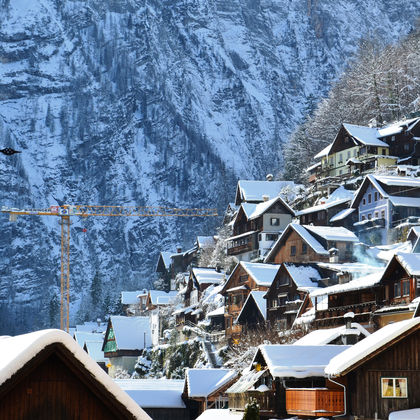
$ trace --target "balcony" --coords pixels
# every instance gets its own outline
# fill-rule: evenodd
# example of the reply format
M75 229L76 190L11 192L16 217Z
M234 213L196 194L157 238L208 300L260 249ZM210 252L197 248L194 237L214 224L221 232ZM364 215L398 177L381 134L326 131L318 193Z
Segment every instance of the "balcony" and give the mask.
M233 410L244 411L246 406L252 399L256 399L259 406L260 414L275 414L276 400L275 391L267 391L263 392L255 391L245 391L247 392L235 393L229 393L229 409Z
M292 415L322 417L332 416L344 414L344 391L339 389L315 388L290 388L286 390L286 410L288 414Z
M253 250L252 242L248 242L248 243L235 246L228 247L227 250L227 255L236 255L242 253L248 252Z

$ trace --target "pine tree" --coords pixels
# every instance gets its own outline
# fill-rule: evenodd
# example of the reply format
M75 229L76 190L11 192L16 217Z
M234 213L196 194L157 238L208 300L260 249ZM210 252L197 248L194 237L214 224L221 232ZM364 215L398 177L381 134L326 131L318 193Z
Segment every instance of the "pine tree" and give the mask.
M245 407L244 416L243 415L243 420L259 420L259 406L256 399L253 398Z
M100 305L102 302L102 288L101 281L98 270L93 279L91 284L90 293L92 305L94 310L98 310Z

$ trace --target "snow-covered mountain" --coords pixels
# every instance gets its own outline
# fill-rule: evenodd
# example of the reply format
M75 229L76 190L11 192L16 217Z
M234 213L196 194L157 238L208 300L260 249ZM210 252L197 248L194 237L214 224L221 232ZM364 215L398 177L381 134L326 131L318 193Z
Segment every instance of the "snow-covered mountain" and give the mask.
M167 1L145 0L0 0L0 147L11 146L23 152L17 156L0 158L0 204L20 208L42 208L62 202L74 204L139 205L164 205L180 207L217 207L221 212L232 197L237 177L262 178L268 172L276 172L282 165L281 143L305 114L328 89L330 83L344 67L362 37L375 35L390 42L409 32L420 13L418 0L406 0L403 8L398 0L307 0L175 0ZM71 251L72 313L76 313L80 303L87 305L90 286L96 271L102 279L102 300L108 294L113 300L122 288L136 289L149 282L158 251L174 249L178 242L187 248L196 234L209 234L220 219L157 218L87 218L73 222ZM48 325L55 308L49 303L58 291L60 228L54 217L25 216L12 225L4 214L1 218L0 253L0 333L13 333Z

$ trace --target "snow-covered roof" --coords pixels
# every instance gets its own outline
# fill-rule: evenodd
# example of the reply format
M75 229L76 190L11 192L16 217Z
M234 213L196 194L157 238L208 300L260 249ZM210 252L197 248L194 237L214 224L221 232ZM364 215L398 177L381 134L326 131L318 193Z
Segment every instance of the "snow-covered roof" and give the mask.
M254 263L241 261L240 264L259 286L265 286L269 287L272 283L281 265L258 263Z
M310 291L318 287L317 281L321 280L321 276L318 270L314 267L310 265L289 263L284 263L283 265L288 272L291 277L299 290L306 290Z
M345 198L332 201L328 201L323 204L319 204L296 212L296 216L299 216L316 212L328 209L345 203L351 201L352 197L350 198Z
M359 277L362 275L366 275L371 274L375 272L381 271L382 273L384 266L374 266L370 264L357 262L355 263L327 263L321 262L323 263L316 263L319 267L332 270L343 273L347 273L351 274L355 277Z
M343 227L319 226L307 225L303 225L305 229L312 233L314 233L319 236L328 241L356 242L359 242L359 240L355 234L349 230Z
M239 191L241 199L246 202L253 201L263 201L263 196L265 195L269 197L269 199L279 196L282 189L288 186L293 186L295 185L293 181L270 181L248 180L239 180L237 187Z
M256 204L252 212L250 206L246 211L247 216L248 220L252 220L258 218L269 210L272 206L278 202L287 209L288 213L294 216L295 214L294 210L290 208L286 202L280 197L275 197L275 198ZM245 203L242 205L252 206L252 203Z
M406 240L406 242L387 245L383 245L371 247L366 250L366 253L374 258L387 262L389 262L394 256L397 253L411 252L412 246L410 242Z
M255 234L259 232L257 231L251 231L227 238L226 241L229 241L238 239L249 236L253 234Z
M220 283L225 277L225 273L221 271L218 271L214 268L193 268L192 271L196 279L199 284L220 284Z
M419 187L420 189L420 179L418 178L407 177L401 176L394 176L374 175L376 176L370 175L375 178L380 182L386 185L391 186L414 187Z
M406 270L409 275L416 276L420 276L420 254L418 253L407 253L399 252L395 254L395 257L402 267Z
M208 313L207 312L207 317L211 317L222 316L224 315L225 310L224 306L222 306L218 308Z
M290 229L293 229L314 251L318 254L325 255L329 255L328 251L307 231L304 226L296 223L290 223L277 240L272 248L265 258L264 263L270 261L271 256L274 256L277 251L277 247L283 240L287 236Z
M318 346L312 345L307 346L283 345L261 345L258 348L262 355L272 376L275 377L292 377L296 378L317 377L323 377L325 368L332 358L349 348L349 346L337 345L322 345Z
M214 419L221 420L241 420L243 417L243 413L239 412L232 411L228 409L207 409L195 420L216 420Z
M379 284L383 274L384 269L371 274L361 277L359 277L347 283L342 284L338 284L320 289L317 290L310 293L310 296L313 297L324 295L328 295L364 289L368 288L373 287Z
M355 211L355 209L353 208L348 208L350 209L345 209L339 212L329 220L329 222L333 222L342 220L349 216L349 215Z
M393 206L398 207L420 207L420 198L410 197L393 196L389 196L389 199Z
M361 126L345 123L343 123L343 126L350 135L356 139L362 144L372 146L389 147L388 144L378 139L379 134L376 128L370 127Z
M402 132L404 126L408 127L419 120L418 116L417 118L408 119L408 120L399 121L394 123L378 129L378 133L379 137L383 137L390 136L398 134Z
M184 386L184 380L162 379L116 379L115 382L140 406L146 408L186 408L185 404L182 399L182 395Z
M171 261L171 257L173 253L173 252L166 251L162 251L160 254L161 256L166 269L169 270L171 265L172 259Z
M124 305L128 305L140 303L139 302L138 296L145 293L143 288L142 290L134 291L122 291L121 294L121 303Z
M84 331L85 332L98 333L105 332L107 327L107 323L105 322L85 322L82 324L77 324L76 327L76 331L80 332Z
M111 316L110 320L111 322L115 337L116 344L118 350L139 350L151 345L151 338L150 321L149 317L139 316L132 317L120 316Z
M87 340L92 341L103 341L104 335L103 333L95 333L84 331L80 331L76 330L73 334L73 336L77 343L83 348L84 345Z
M203 249L207 248L211 248L215 246L216 241L214 236L197 236L197 244L199 248Z
M241 393L246 391L252 388L253 386L258 380L267 370L265 369L259 371L252 369L239 378L237 381L226 390L226 393Z
M352 329L348 331L344 325L339 327L333 328L320 329L313 331L296 341L293 345L326 345L337 339L339 337L345 335L350 335L354 334L358 335L362 334L366 337L370 334L364 327L357 323L351 323Z
M330 376L340 376L350 371L359 365L362 360L369 357L371 354L383 349L389 348L389 343L401 337L405 336L405 333L414 328L418 328L420 322L420 318L418 317L407 320L393 323L385 326L351 347L351 348L333 358L325 369L325 373Z
M322 158L323 157L329 154L330 151L332 147L333 143L331 143L323 149L317 154L313 157L316 159Z
M34 332L13 337L2 337L0 349L0 385L9 379L30 361L40 353L48 346L55 344L63 345L93 378L103 386L137 419L152 420L130 396L123 391L110 377L66 332L60 330L48 329Z
M391 420L416 420L420 419L420 408L414 408L414 409L395 411L390 413L388 419Z
M246 306L248 301L251 299L253 299L257 306L257 307L261 314L265 321L266 319L267 309L267 302L265 298L264 300L264 297L267 292L265 291L251 291L248 296L237 318L237 320L239 320L243 311Z
M221 388L234 379L237 375L236 371L228 369L196 369L188 368L186 371L186 380L188 396L191 398L207 397Z
M97 341L93 341L87 340L84 345L86 346L86 350L90 357L97 362L107 362L108 360L109 359L105 358L104 353L102 350L103 342L103 340Z
M149 290L150 300L153 306L158 304L158 298L161 297L169 298L173 298L176 296L177 292L175 291L166 292L161 290ZM161 300L161 302L164 302L164 300Z

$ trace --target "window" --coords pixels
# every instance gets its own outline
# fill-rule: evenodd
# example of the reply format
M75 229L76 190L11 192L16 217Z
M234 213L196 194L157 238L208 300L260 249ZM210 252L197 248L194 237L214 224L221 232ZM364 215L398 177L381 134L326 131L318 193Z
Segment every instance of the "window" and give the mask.
M368 219L371 220L372 218L372 214L368 214Z
M248 279L248 275L244 274L246 275L241 275L239 278L239 282L242 283L246 282Z
M342 163L343 161L343 156L341 152L339 155L339 163Z
M306 243L302 243L302 254L306 254L307 252L307 245Z
M375 192L374 195L374 200L377 201L378 201L378 192Z
M347 152L347 158L348 160L351 156L351 152L349 149Z
M408 393L407 378L387 378L381 377L381 394L382 398L408 398Z
M386 154L386 149L382 149L382 155L386 156L387 152Z
M400 281L398 281L394 283L394 297L401 297L401 285Z
M355 148L353 151L353 156L356 157L357 150Z
M278 218L271 218L270 221L270 225L273 226L279 226L280 224L280 219Z
M409 296L410 292L410 280L408 279L403 279L402 284L402 295L405 296Z
M364 205L366 205L366 200L367 199L363 198L362 203Z
M374 215L375 218L378 218L379 217L379 213L377 212L375 212Z
M391 137L391 141L394 142L395 140L395 135Z
M410 148L408 143L404 144L404 148L403 146L404 151L409 151Z
M266 234L266 240L269 241L274 241L278 239L278 235L276 234Z
M271 307L276 308L278 307L278 299L276 298L274 299L272 299L271 303Z
M372 196L369 192L368 197L368 203L371 203L372 201Z
M287 301L287 296L281 296L283 297L279 297L278 299L279 303L279 306L285 306Z
M363 214L362 219L362 221L366 220L366 218Z
M382 210L381 213L381 218L385 219L385 210Z
M292 245L290 249L290 254L291 256L295 256L296 254L296 246Z
M346 251L351 252L352 250L352 243L348 242L347 244L346 242Z

